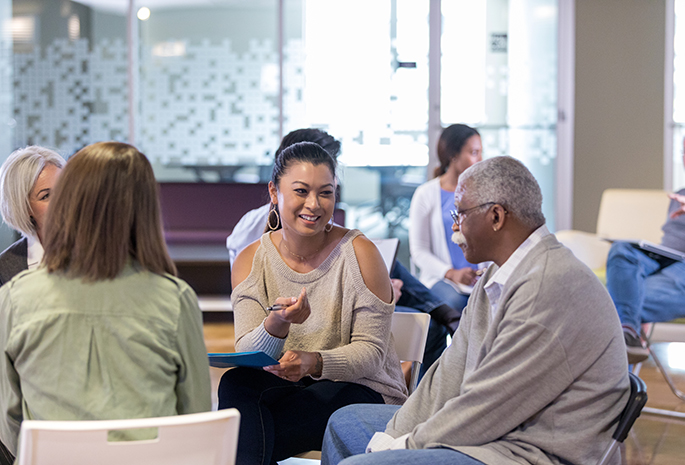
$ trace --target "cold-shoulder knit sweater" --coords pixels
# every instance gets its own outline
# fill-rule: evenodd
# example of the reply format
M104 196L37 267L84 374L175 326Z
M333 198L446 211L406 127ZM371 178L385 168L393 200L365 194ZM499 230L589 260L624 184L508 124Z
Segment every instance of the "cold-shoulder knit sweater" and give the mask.
M261 350L277 359L287 350L317 351L321 354L323 361L322 379L351 382L367 386L382 395L387 404L402 404L406 398L407 392L391 335L391 319L395 304L384 302L371 292L364 283L352 243L353 239L362 234L357 230L350 230L320 266L307 273L297 273L284 262L271 239L271 233L264 234L256 251L249 276L233 290L232 297L237 351ZM298 296L305 286L312 313L304 323L291 325L288 336L283 339L272 336L265 330L263 323L268 313L265 309L279 297Z

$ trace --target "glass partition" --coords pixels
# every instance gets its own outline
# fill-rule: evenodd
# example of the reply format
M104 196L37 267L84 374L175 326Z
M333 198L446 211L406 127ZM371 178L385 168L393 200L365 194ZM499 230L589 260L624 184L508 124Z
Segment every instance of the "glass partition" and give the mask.
M12 35L12 30L3 25L0 29L0 162L4 161L14 148L12 143L14 129L17 123L14 117L13 94L12 83L14 74L13 70L12 49L13 40ZM12 24L12 0L0 0L0 25ZM3 250L15 240L15 233L2 221L0 227L0 250Z
M278 123L278 72L277 1L241 0L211 5L207 4L195 6L189 1L184 6L151 8L149 19L139 22L140 52L140 122L136 139L140 148L153 160L159 180L183 180L230 181L259 176L258 167L271 164L273 152L279 144Z
M285 86L285 132L301 127L320 127L342 142L342 153L339 159L342 167L342 199L348 206L348 226L359 227L374 237L396 234L407 218L409 202L416 186L425 179L425 167L428 162L427 132L428 114L428 3L409 0L376 1L354 0L343 2L313 0L302 2L302 37L301 64L293 60L289 62L302 70L303 78ZM291 71L286 66L286 77L298 74ZM303 98L293 100L300 91Z
M126 47L125 43L126 30L124 16L89 8L76 2L41 0L14 0L11 26L13 41L12 65L14 70L13 89L13 106L14 122L13 147L35 144L55 148L66 157L94 140L128 140L128 133Z
M478 128L482 136L484 157L510 155L524 162L541 185L543 193L543 210L550 228L554 229L556 192L555 179L557 143L556 134L557 106L557 23L558 0L490 0L479 2L464 0L442 0L443 25L442 42L441 114L444 126L454 123L464 123Z
M685 187L685 171L683 167L685 160L684 143L685 145L685 0L674 0L675 14L674 44L673 83L673 146L672 177L674 190L678 190Z
M415 188L427 179L426 167L434 147L428 147L429 7L429 0L242 0L154 2L147 17L134 20L134 134L129 134L127 2L30 0L0 0L13 20L3 26L4 37L12 37L12 48L4 46L1 97L10 118L4 128L11 143L4 152L28 144L47 145L68 156L86 144L101 140L133 140L152 161L159 181L264 182L268 177L281 135L299 127L320 127L342 141L341 168L342 200L349 205L347 226L360 227L372 237L405 236L408 206ZM508 153L526 162L542 185L548 224L554 225L554 189L556 150L557 0L442 0L441 87L440 109L443 126L460 121L477 127L483 135L485 157Z

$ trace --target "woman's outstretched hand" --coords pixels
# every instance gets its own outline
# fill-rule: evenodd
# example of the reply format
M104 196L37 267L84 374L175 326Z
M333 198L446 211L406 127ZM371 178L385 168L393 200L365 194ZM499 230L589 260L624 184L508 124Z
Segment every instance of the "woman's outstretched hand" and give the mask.
M286 338L291 324L301 324L308 318L311 312L306 293L306 289L303 287L299 296L290 298L280 297L275 300L274 305L285 305L284 309L271 311L264 322L265 329L273 336L281 338Z

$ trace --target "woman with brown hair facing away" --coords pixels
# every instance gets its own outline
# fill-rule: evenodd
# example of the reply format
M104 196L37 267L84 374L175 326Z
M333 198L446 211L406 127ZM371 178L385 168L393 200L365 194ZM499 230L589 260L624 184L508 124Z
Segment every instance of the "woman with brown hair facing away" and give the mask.
M130 145L114 142L103 142L84 147L68 161L54 190L45 225L43 265L37 270L21 273L0 289L0 346L5 356L0 358L0 436L10 451L16 455L18 435L22 419L55 420L96 420L153 417L207 411L211 408L208 360L203 338L201 315L195 294L186 283L175 277L175 267L167 253L162 233L157 186L151 166L145 156Z
M269 188L272 210L269 216L270 231L238 254L232 272L236 351L262 350L281 362L263 370L242 367L229 370L222 377L219 389L219 408L235 407L241 412L241 430L238 447L237 465L272 464L301 452L320 449L328 417L338 408L354 403L403 404L407 392L390 334L391 321L394 308L392 290L387 270L375 245L356 230L349 230L332 224L336 185L336 160L316 143L300 142L286 148L277 156Z

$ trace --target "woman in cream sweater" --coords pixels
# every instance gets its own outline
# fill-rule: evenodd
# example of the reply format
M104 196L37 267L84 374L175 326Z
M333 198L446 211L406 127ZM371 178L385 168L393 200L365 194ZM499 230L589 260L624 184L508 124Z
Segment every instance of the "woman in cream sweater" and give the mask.
M239 368L228 370L222 378L219 389L219 408L237 407L241 414L241 432L238 447L237 464L271 464L301 452L320 448L328 417L340 407L355 403L379 403L402 404L406 397L406 389L390 333L392 315L394 308L391 284L380 254L373 244L358 231L335 226L331 223L335 202L335 160L316 143L302 142L288 147L277 157L269 189L272 207L269 216L269 231L238 255L232 271L236 351L264 351L281 363L263 369Z

